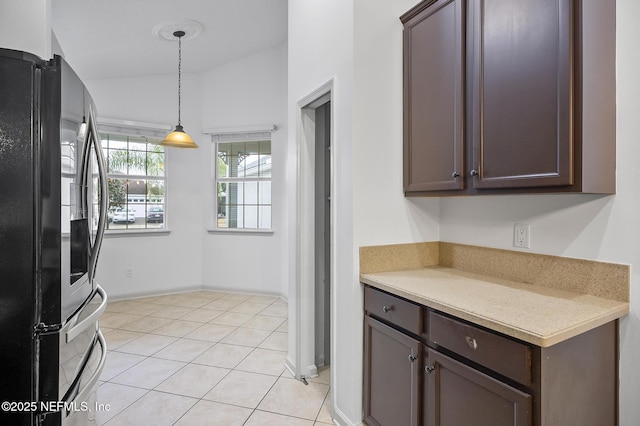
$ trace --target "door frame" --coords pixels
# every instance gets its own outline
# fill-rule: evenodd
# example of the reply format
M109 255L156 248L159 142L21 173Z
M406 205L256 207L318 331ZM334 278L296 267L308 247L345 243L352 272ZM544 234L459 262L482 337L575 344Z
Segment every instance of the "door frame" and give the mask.
M330 117L330 138L333 144L335 140L335 126L334 79L331 79L297 101L296 124L296 184L295 270L289 288L289 301L290 307L289 332L293 334L289 339L289 353L285 365L295 377L300 380L318 375L318 371L315 362L315 276L314 272L315 204L315 146L316 142L315 127L315 109L329 101L331 102ZM335 228L336 206L333 202L330 207L330 253L330 322L331 332L330 345L331 359L335 361L335 290ZM335 195L335 160L332 151L329 155L330 167L330 192Z

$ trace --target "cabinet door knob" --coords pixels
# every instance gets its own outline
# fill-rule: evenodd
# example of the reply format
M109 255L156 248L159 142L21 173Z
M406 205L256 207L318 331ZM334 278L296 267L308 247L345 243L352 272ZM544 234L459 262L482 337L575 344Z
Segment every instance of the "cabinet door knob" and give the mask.
M408 357L408 358L410 362L414 362L417 358L415 355L411 354Z
M470 171L470 175L473 176L477 176L479 174L477 170L473 169Z
M393 306L387 307L388 306L383 306L383 308L382 308L384 313L387 313L393 310Z
M425 367L425 371L428 375L429 374L433 372L435 368L432 366L426 365Z
M460 173L459 173L455 171L452 174L452 178L455 178L460 177Z

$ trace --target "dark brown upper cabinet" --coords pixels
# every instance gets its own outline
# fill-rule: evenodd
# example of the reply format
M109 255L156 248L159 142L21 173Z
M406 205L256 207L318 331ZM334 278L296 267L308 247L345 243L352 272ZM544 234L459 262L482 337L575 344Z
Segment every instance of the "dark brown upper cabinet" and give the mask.
M463 135L464 131L464 90L465 86L464 63L464 2L460 0L439 0L427 8L422 8L405 23L404 38L404 144L404 187L407 192L463 189L463 180L455 175L463 175L464 161Z
M421 2L401 17L404 27L404 192L408 196L551 192L615 193L615 0L588 2L573 0L431 0Z

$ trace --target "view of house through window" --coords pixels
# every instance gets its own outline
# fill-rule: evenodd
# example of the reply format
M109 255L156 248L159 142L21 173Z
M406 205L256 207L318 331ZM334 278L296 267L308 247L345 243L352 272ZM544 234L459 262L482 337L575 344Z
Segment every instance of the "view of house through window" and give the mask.
M216 204L217 215L216 226L220 229L241 229L270 230L272 225L271 186L271 148L270 133L260 140L247 140L217 143L216 185L217 189Z
M101 133L101 139L107 161L108 175L108 230L124 230L165 229L165 157L164 148L157 143L161 140L143 136L130 136L117 134Z

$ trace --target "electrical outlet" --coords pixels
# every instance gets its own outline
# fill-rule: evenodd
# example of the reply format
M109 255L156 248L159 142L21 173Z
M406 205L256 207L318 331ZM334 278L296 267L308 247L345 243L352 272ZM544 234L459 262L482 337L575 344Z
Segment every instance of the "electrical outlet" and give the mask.
M516 223L514 226L514 241L513 243L514 247L525 248L530 248L530 224Z
M126 268L125 270L125 274L127 278L129 278L133 277L133 269L131 268Z

